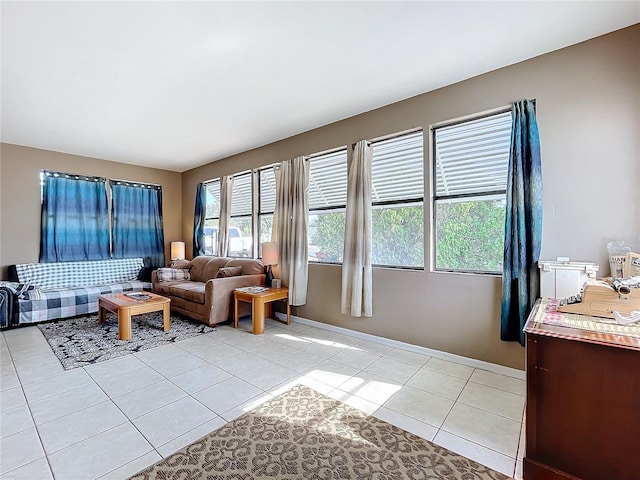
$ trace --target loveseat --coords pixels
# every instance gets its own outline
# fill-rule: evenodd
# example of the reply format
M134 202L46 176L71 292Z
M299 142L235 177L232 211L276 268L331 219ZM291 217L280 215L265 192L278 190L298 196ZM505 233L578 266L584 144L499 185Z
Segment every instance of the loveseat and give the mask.
M9 277L13 282L3 282L3 287L8 287L15 292L17 301L10 320L6 319L5 326L13 326L69 317L98 311L98 297L103 294L150 290L152 286L150 282L138 280L144 269L144 262L142 258L120 259L70 262L17 264L9 267Z
M241 258L234 258L210 256L198 256L183 265L183 269L162 269L152 272L153 292L171 299L171 310L200 321L213 327L220 323L233 319L233 290L240 287L264 285L264 266L260 260ZM251 313L251 305L243 303L239 315L246 315Z

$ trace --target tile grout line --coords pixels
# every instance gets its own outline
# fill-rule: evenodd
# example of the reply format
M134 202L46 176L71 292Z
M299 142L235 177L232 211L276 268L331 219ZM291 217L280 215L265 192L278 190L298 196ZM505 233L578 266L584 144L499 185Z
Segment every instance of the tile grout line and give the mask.
M156 448L153 444L135 424L131 418L129 418L116 402L114 402L112 397L97 383L93 377L91 377L97 385L114 405L124 416L128 421L123 423L106 430L105 432L111 430L124 424L129 423L142 437L148 443L151 448L151 450L131 461L119 466L99 477L98 478L104 477L110 473L115 471L119 469L152 452L155 452L161 459L165 458L158 450L162 445ZM166 377L149 365L145 363L142 359L138 358L138 360L145 364L149 368L150 368L160 375L166 380L181 390L189 397L193 398L196 402L200 403L187 392L183 390L178 386L174 384ZM181 398L162 406L148 412L140 416L140 417L164 407L180 400L187 397L181 397ZM203 422L203 423L184 433L185 434L197 428L207 422ZM128 392L123 395L137 391L146 387L142 387L139 389L133 390L132 392ZM161 380L159 381L146 386L154 385L161 382ZM179 436L172 439L165 443L165 444L179 437ZM202 406L206 408L211 411L209 408L204 405ZM213 413L217 416L216 412L211 412ZM94 437L99 434L95 434ZM90 376L92 375L87 372ZM127 373L129 372L124 372Z
M304 344L300 346L296 344L292 345L285 342L283 342L270 338L266 340L276 345L285 345L294 349L285 355L293 354L297 352L302 353L302 352L307 353L311 355L316 355L321 361L313 365L303 372L299 372L295 371L295 375L290 378L278 383L269 389L272 390L279 386L298 379L306 374L309 369L312 369L320 363L327 361L337 362L338 364L350 366L337 360L331 360L336 356L343 352L346 352L352 349L358 349L357 345L362 342L367 340L365 339L361 339L353 345L347 345L343 348L341 348L333 353L329 355L317 355L310 352L305 352L306 348L314 343L308 344ZM228 420L222 416L225 413L239 407L239 406L258 398L263 394L269 397L273 397L273 394L263 388L253 384L249 383L260 390L262 394L258 394L253 397L242 402L236 406L229 409L221 415L218 414L210 409L205 405L198 401L193 395L197 394L199 392L190 393L183 389L178 385L170 379L179 375L175 375L170 378L166 376L148 363L143 360L138 358L141 363L162 377L162 379L166 380L185 394L185 396L178 399L168 403L167 405L169 405L185 398L191 398L201 405L214 414L214 418L200 424L194 427L188 431L181 434L176 438L189 433L205 424L209 421L219 418L226 422ZM401 360L396 359L389 355L394 350L397 348L392 348L391 350L386 352L382 354L374 353L378 357L374 361L369 363L362 368L359 368L358 371L353 374L348 376L348 378L341 383L336 386L331 385L320 380L317 381L331 389L331 391L340 390L340 386L344 385L350 379L356 377L365 373L370 373L365 369L373 363L386 357L387 357L387 360L393 360L410 366L417 367L416 371L407 378L407 380L402 383L402 387L409 387L411 386L406 384L422 369L427 365L429 361L436 357L431 357L427 356L427 360L423 364L418 365ZM164 458L160 453L133 423L128 417L112 399L118 397L111 397L97 382L95 377L83 367L83 369L91 379L93 383L97 385L98 387L116 407L123 414L127 421L115 426L110 429L105 430L106 432L110 430L126 423L131 423L132 425L140 434L145 439L152 449L151 451L144 454L145 456L152 451L159 455L162 458ZM449 417L454 406L459 403L464 404L459 401L461 395L465 388L471 383L482 385L486 387L491 388L508 393L514 393L507 390L475 381L471 380L472 376L476 369L482 370L482 369L471 367L473 369L471 374L466 380L463 387L456 397L457 398L453 401L453 405L447 414L440 427L436 427L436 437L439 432L443 430L442 427L446 421ZM232 376L228 378L236 378L243 381L245 381L238 375L244 372L233 373L226 370L224 368L214 364L209 360L205 358L197 356L199 355L183 347L177 343L173 344L181 351L199 358L204 361L203 367L208 366L212 366L221 370ZM217 342L220 342L233 348L237 348L239 350L238 355L243 352L253 355L252 350L260 346L259 344L253 345L244 344L240 346L232 344L234 340L231 336L226 336L223 340L219 340L213 336L212 339ZM338 340L333 339L329 338L323 338L320 340L330 342L326 345L319 342L315 343L318 345L332 346L337 347L343 344ZM259 356L263 361L273 363L279 365L276 360L284 355L281 355L274 359L271 359ZM396 412L409 418L412 418L420 423L429 424L420 420L416 418L401 412ZM23 389L22 392L25 397L26 404L30 413L32 421L34 420L30 407ZM377 405L376 411L368 415L373 415L382 408L388 399L386 401L378 406L376 402L372 402ZM490 448L483 445L470 440L464 439L470 442L478 445L489 450L496 451ZM439 372L436 370L431 370L441 374L453 378L460 378L443 372ZM289 333L295 336L302 335L303 332L294 331ZM205 389L218 384L224 380L219 380L208 386L204 388ZM346 394L360 398L357 394L345 391ZM126 464L119 467L111 471L111 472L116 470L136 460L136 458ZM272 330L279 327L279 325L274 325L270 326L271 331ZM18 379L21 387L23 387L22 380L18 375ZM433 393L436 395L446 399L451 400L451 398L445 397L441 395ZM175 439L172 439L157 448L160 448ZM149 385L155 385L163 380L158 380L158 382L155 382ZM45 451L45 457L48 463L48 457ZM419 355L423 355L414 351L409 353L415 353ZM131 392L127 392L128 394L141 389L136 389ZM49 468L53 474L53 471L49 463ZM13 358L12 363L15 371L15 364L13 364ZM39 438L42 446L42 441L40 437ZM521 428L523 428L523 425L521 421ZM99 434L96 434L91 436L93 437ZM499 454L504 455L499 452L495 451ZM79 387L75 387L78 389L84 386ZM392 381L394 379L386 379ZM37 353L32 354L37 356ZM10 353L8 346L7 349ZM284 328L283 331L287 331ZM450 360L444 360L448 362ZM147 414L152 412L146 412ZM509 418L508 416L503 418ZM79 411L86 409L84 408ZM85 408L90 408L90 406ZM158 410L155 409L151 411ZM497 414L495 415L502 416ZM384 376L381 378L385 378ZM517 457L515 460L517 461ZM40 459L36 459L35 461ZM390 410L394 411L393 409ZM17 376L17 370L16 373ZM34 423L35 426L35 420ZM43 449L44 452L44 446Z
M11 352L11 350L7 342L7 350L11 359L12 365L18 379L20 388L28 411L41 447L44 456L27 463L19 466L9 471L12 471L30 464L40 459L40 458L44 458L47 464L49 471L54 479L55 479L52 466L50 462L49 457L43 443L41 435L37 425L33 416L33 413L26 394L24 390L22 379L15 366L15 361ZM6 337L5 340L6 343Z
M473 369L473 370L469 376L466 380L464 385L460 391L460 392L456 397L452 406L443 420L436 433L434 437L434 441L438 434L443 430L442 428L444 425L447 419L448 419L459 400L459 399L469 382L471 377L475 371L475 369Z

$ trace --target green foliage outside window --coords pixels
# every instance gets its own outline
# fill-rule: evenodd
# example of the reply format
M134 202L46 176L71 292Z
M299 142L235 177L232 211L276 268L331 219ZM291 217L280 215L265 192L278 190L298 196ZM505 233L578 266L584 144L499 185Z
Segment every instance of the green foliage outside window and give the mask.
M487 272L500 272L502 268L504 239L505 203L503 199L457 202L436 202L436 269ZM424 267L424 238L423 205L410 206L389 208L374 208L372 212L373 229L372 250L374 264L410 267ZM324 213L312 213L309 218L309 260L342 263L345 219L345 212L328 212ZM272 215L261 216L261 241L269 241L272 224ZM231 224L240 228L245 236L251 231L250 218L233 218ZM217 227L217 221L207 220L207 227ZM209 242L215 251L213 236Z
M449 203L441 202L436 204L436 269L490 272L501 272L502 268L504 243L505 201L501 199Z
M414 206L387 208L374 208L372 212L372 259L374 264L415 267L422 267L424 256L424 240L423 209L422 205ZM310 257L324 262L342 262L343 252L345 212L333 212L310 215L310 245L314 247L310 251Z
M372 260L374 264L383 265L413 267L424 267L424 240L423 205L388 208L374 208L372 214L373 235L372 244Z
M326 262L342 262L343 256L344 229L345 223L345 212L329 212L331 213L310 214L309 219L309 241L310 245L309 254L310 259Z

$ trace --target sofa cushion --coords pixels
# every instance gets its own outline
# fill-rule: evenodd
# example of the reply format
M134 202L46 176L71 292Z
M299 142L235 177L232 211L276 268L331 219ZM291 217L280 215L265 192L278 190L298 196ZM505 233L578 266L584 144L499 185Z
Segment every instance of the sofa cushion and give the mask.
M172 268L183 269L190 269L192 265L192 261L184 259L182 260L174 260L170 263Z
M163 295L169 295L170 291L169 290L171 286L179 284L184 283L184 280L177 280L173 281L159 282L154 284L153 289L154 292Z
M230 267L223 267L219 269L216 278L223 278L236 276L240 276L242 273L242 267L240 266L234 266Z
M168 294L174 296L181 297L196 303L205 304L205 284L201 282L187 281L186 282L174 283L168 287Z
M191 269L190 268L191 280L198 282L205 282L208 280L216 277L219 268L223 267L228 263L229 259L225 257L207 256L198 256L193 259Z
M264 266L262 262L257 259L241 258L233 258L226 263L225 267L240 266L242 267L242 275L255 275L264 274Z
M174 268L158 268L157 271L157 276L158 282L164 282L172 280L190 280L190 274L189 270Z

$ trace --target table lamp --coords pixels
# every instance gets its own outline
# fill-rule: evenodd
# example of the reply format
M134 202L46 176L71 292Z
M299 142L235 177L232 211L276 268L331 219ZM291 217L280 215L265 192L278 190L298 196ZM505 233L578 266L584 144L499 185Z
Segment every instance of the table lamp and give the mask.
M272 265L278 264L278 257L277 242L263 242L262 245L262 263L266 266L265 279L265 286L271 288L273 277L272 269Z
M172 262L179 260L185 260L185 242L180 241L176 241L171 243L170 254Z

